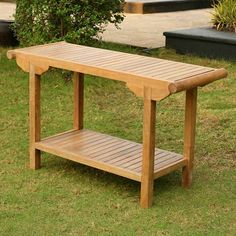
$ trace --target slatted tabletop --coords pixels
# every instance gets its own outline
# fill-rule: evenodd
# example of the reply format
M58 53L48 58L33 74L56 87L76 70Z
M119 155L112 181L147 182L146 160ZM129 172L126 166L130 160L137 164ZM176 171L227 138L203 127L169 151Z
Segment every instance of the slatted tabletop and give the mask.
M123 81L134 86L149 86L156 89L158 94L158 89L163 91L163 86L168 90L167 95L180 91L189 89L193 86L201 86L226 76L227 72L223 69L217 69L160 59L138 55L136 55L108 50L72 44L64 42L58 42L60 43L55 43L31 47L13 50L8 52L8 57L13 58L18 57L22 60L24 60L24 66L30 62L39 66L53 67L76 71L86 74L95 75L111 79Z

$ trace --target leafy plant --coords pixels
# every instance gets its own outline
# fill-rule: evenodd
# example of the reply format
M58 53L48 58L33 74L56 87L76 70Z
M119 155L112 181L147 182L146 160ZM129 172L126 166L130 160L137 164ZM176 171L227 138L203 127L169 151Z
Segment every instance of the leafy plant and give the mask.
M113 23L117 28L119 23L121 23L123 19L122 8L123 10L123 0L97 0L93 1L85 0L40 0L42 1L34 0L18 0L16 7L15 22L13 27L18 39L22 45L33 45L48 42L65 40L69 42L85 44L88 44L95 39L99 38L99 33L103 32L105 26L109 23Z
M236 33L236 1L234 0L220 0L220 1L213 5L212 22L214 26L217 30L224 30L231 31Z

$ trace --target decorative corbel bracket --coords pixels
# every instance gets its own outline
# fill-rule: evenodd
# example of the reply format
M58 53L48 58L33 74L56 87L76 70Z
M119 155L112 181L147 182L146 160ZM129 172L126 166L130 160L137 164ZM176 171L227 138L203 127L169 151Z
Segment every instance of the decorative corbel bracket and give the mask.
M26 57L19 54L16 55L12 50L10 51L8 51L7 56L9 59L16 59L16 62L19 67L24 71L29 73L30 71L30 64L33 65L34 65L35 70L35 74L40 75L41 75L47 71L48 71L49 67L49 65L46 65L39 62L41 61L38 61L31 59L28 57L26 59Z
M150 95L149 99L156 101L160 101L164 99L169 96L172 92L170 89L170 85L169 83L161 84L157 87L155 87L148 85L142 84L138 85L138 84L127 83L126 85L136 96L145 98L145 88L150 88L149 97Z

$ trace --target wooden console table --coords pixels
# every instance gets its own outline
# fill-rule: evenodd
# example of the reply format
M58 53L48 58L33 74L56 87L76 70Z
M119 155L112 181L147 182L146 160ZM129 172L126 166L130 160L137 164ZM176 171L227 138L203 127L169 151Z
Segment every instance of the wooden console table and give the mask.
M141 182L141 196L140 203L142 208L149 208L152 204L154 179L178 169L182 168L182 184L186 187L191 186L194 154L195 130L197 95L197 87L202 86L219 79L226 77L227 73L225 69L216 69L148 57L77 45L62 42L12 50L8 51L8 59L15 58L17 63L22 69L30 74L30 167L34 169L40 168L40 150L80 163ZM143 144L136 143L96 132L83 129L83 98L84 74L88 74L125 82L129 89L144 99L143 128ZM40 140L40 75L47 71L51 67L74 71L74 107L73 130ZM184 151L183 155L155 148L155 129L156 101L162 100L170 95L182 91L186 91L185 125L184 132Z

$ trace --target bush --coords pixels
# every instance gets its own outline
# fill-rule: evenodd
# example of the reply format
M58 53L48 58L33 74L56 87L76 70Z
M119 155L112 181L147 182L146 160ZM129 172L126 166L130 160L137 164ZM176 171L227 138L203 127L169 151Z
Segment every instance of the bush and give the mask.
M95 39L99 39L98 34L104 31L104 27L109 23L114 23L118 28L118 24L122 22L123 18L122 10L123 8L123 0L43 0L18 0L16 7L15 22L13 26L13 29L18 39L22 45L26 46L64 40L73 43L88 44Z
M213 5L212 22L214 26L217 30L225 30L229 31L234 32L236 33L236 1L234 0L220 0L219 2Z

